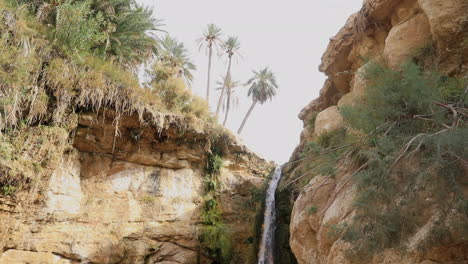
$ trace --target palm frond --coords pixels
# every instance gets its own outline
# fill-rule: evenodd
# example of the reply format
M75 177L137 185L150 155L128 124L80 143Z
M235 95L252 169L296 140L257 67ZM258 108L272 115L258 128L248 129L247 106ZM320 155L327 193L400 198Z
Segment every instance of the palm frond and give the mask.
M274 72L270 71L268 67L267 67L259 71L253 71L253 77L248 80L243 86L249 86L248 95L250 97L252 97L252 100L257 101L262 104L276 96L277 92L278 86Z
M163 62L176 69L179 73L179 75L183 76L189 85L193 80L193 76L191 72L197 69L196 65L192 62L189 56L188 51L183 43L179 42L175 39L166 34L164 38L159 39L160 47L159 61Z
M219 52L220 49L223 45L222 34L223 36L222 30L221 28L214 24L209 24L204 32L202 37L197 40L199 44L199 50L205 49L206 54L211 49L209 48L214 48Z

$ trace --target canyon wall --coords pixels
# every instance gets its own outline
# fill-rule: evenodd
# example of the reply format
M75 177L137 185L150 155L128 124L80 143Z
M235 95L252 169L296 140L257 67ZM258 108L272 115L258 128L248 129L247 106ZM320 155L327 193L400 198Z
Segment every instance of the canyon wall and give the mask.
M290 191L289 196L285 195L284 186L293 176L296 169L308 164L300 154L309 142L313 142L321 135L344 127L343 117L340 112L341 107L360 103L360 96L366 89L366 81L363 77L363 72L369 59L382 61L391 67L397 67L417 51L429 48L434 48L439 71L448 76L457 76L463 78L468 77L468 0L365 0L361 10L349 18L346 24L331 41L322 59L320 69L328 78L320 92L320 96L304 108L298 117L304 121L304 129L301 135L301 142L284 171L283 185L280 184L279 193L285 200L291 199L292 212L290 218L290 247L299 263L352 263L345 255L351 244L334 235L334 227L345 224L353 219L355 212L354 204L357 190L351 179L357 167L348 167L340 171L332 178L317 174L299 190ZM422 250L419 245L436 221L437 211L419 207L419 213L427 216L424 223L405 244L407 252L396 248L386 250L380 254L375 255L367 263L468 263L468 247L462 234L453 234L459 238L440 246ZM463 190L467 198L468 186L465 180ZM283 236L289 232L284 229L279 231Z
M81 113L69 137L70 145L59 158L60 162L42 184L37 194L31 192L19 193L13 196L0 196L0 264L23 263L100 263L212 263L213 259L199 244L199 230L203 223L200 214L204 210L206 189L205 176L206 159L210 135L203 127L191 124L179 116L162 114L157 121L144 123L135 115L123 115L115 125L115 113L111 110L99 114L87 112ZM248 150L226 131L220 131L222 143L224 164L219 177L219 202L224 223L229 227L234 263L254 263L256 257L255 253L256 233L259 225L255 226L256 220L261 209L261 199L266 179L274 166Z

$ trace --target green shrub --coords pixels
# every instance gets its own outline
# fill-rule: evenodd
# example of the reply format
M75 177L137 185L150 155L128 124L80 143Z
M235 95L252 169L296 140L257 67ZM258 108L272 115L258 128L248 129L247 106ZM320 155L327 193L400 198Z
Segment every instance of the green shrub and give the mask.
M55 127L40 126L31 128L27 127L17 131L12 131L6 135L0 135L0 183L3 193L13 194L16 191L27 189L34 185L36 186L49 176L53 170L60 164L63 151L69 147L68 136L66 129Z
M142 201L146 204L152 204L155 202L156 198L153 196L149 195L145 195L144 197L143 195Z
M325 149L330 148L336 147L342 144L343 144L346 134L346 130L343 128L339 129L325 132L319 136L316 140L317 145L318 144Z
M314 205L312 205L309 209L309 214L316 214L318 212L318 208Z
M147 85L154 93L160 97L167 109L176 112L194 116L208 121L212 121L215 119L210 112L206 101L193 94L190 90L188 90L182 78L178 77L178 69L162 62L157 62L150 71L147 72L151 80Z
M16 190L16 187L11 185L3 185L5 186L1 186L1 191L4 196L10 196L14 194Z
M219 223L215 223L215 224L203 226L201 230L200 240L203 247L207 248L209 255L221 263L230 263L232 256L232 247L230 237L231 235L229 229L226 225Z
M209 154L206 168L206 173L210 175L219 175L221 171L221 169L223 165L223 161L222 157L217 154Z
M92 1L88 0L84 1L76 1L68 0L57 7L54 34L55 39L57 40L66 47L65 51L77 52L90 52L91 48L104 41L106 36L100 31L101 25L104 21L104 18L100 12L94 15L94 11L91 8Z
M460 180L463 176L462 164L468 157L468 128L464 117L454 117L454 113L448 105L461 111L466 111L467 107L464 91L466 80L451 78L442 78L437 74L425 71L416 65L411 63L404 65L397 71L374 63L367 68L368 86L362 104L352 107L344 107L342 111L345 121L352 131L362 131L366 136L366 140L361 143L355 154L360 163L366 166L353 176L359 190L355 202L356 214L353 220L342 232L344 240L350 242L352 246L348 253L349 258L359 263L388 248L402 248L407 238L424 223L423 218L425 208L436 207L457 209L460 204L466 204L467 200L460 188ZM464 208L457 212L464 222L468 222L468 210ZM434 194L437 198L435 202L429 202L424 196L425 191ZM442 193L453 193L453 200L449 201ZM442 216L450 210L444 209ZM434 243L437 239L426 239ZM329 143L326 139L321 142Z
M440 91L437 87L438 79L434 74L425 73L415 63L409 63L402 66L401 71L388 68L374 62L367 67L364 76L368 83L364 99L364 103L354 107L348 106L343 107L341 111L345 119L350 126L368 133L385 123L394 121L403 122L412 120L412 116L418 114L431 113L431 108L435 102L442 98Z
M207 158L205 170L205 188L207 192L201 217L203 224L200 230L199 240L203 248L208 254L212 258L221 263L230 263L233 256L232 255L231 234L227 225L223 223L218 199L219 191L219 186L218 175L220 174L223 163L222 153L213 145L209 153L207 153Z

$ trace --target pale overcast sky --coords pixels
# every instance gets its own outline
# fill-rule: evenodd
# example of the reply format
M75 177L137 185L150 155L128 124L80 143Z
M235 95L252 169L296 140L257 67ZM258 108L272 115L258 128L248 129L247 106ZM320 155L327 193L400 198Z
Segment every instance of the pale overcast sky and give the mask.
M277 96L273 101L256 107L244 129L241 138L248 147L262 156L281 164L288 160L299 141L302 123L297 117L300 110L316 97L325 79L324 75L317 70L321 57L331 37L335 35L351 14L359 10L362 5L362 0L327 0L323 1L309 0L238 0L234 1L220 0L138 0L145 5L154 7L156 17L164 19L165 28L171 35L184 43L192 54L192 58L198 67L192 89L198 94L204 97L206 85L207 57L203 51L198 51L196 40L200 38L207 24L214 23L221 27L226 36L238 36L241 43L243 58L233 64L232 77L244 83L251 75L252 69L258 69L269 66L276 74L280 89ZM247 88L242 87L236 92L240 97L240 104L231 114L227 127L236 132L252 101L247 97ZM225 57L214 59L212 88L226 71L227 61ZM212 92L211 109L215 108L217 92Z

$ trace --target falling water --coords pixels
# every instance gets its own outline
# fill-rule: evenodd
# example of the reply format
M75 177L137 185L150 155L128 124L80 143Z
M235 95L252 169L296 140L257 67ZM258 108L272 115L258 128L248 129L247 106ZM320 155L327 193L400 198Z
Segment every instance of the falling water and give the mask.
M258 264L274 264L273 244L274 240L275 224L275 194L281 175L282 167L277 167L274 173L266 193L265 211L264 216L264 221L262 233L262 237L260 247L258 258Z

